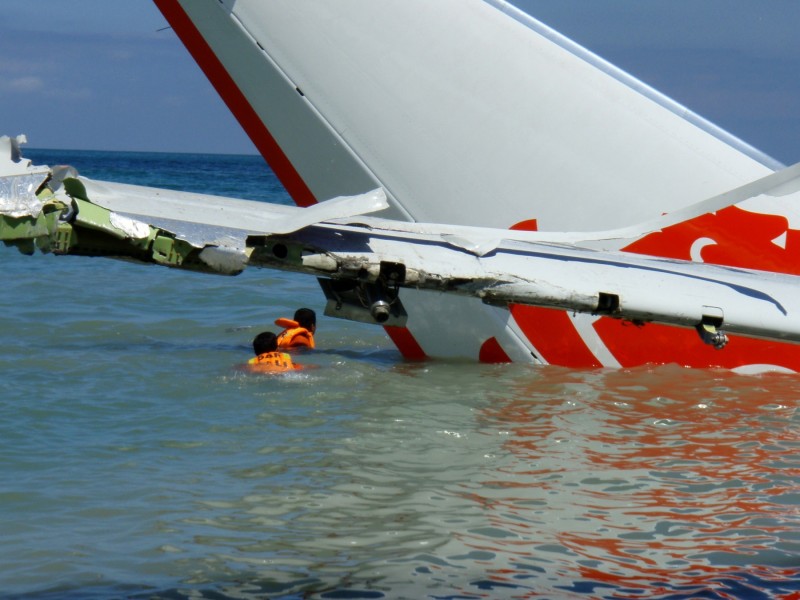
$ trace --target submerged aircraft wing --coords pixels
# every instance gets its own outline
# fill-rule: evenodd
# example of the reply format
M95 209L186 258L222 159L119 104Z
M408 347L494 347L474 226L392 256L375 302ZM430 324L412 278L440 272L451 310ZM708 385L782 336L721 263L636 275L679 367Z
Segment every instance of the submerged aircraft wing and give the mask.
M328 299L326 314L398 327L406 325L403 291L410 289L478 299L484 304L505 309L515 305L555 309L622 320L641 330L641 343L648 344L646 324L659 323L697 329L701 341L719 349L727 345L727 333L788 342L800 342L800 297L796 294L799 278L795 276L591 248L597 244L618 245L620 239L633 243L675 225L674 215L615 232L554 234L441 224L405 223L366 215L386 208L386 195L380 188L358 196L337 198L310 208L297 208L88 180L69 169L48 170L9 159L0 170L0 222L0 239L30 252L35 244L41 249L58 253L108 256L223 274L236 274L248 266L284 269L318 276ZM800 169L799 165L729 192L743 203L765 196L790 194L800 201ZM717 198L678 218L678 224L705 209L723 209Z
M705 342L722 347L728 341L720 331L800 343L800 297L796 294L800 278L793 276L615 252L591 250L570 245L531 241L501 240L487 253L467 247L460 236L454 243L451 233L443 235L430 223L401 232L366 223L352 224L318 224L288 236L248 236L248 246L254 249L249 260L250 265L287 269L331 278L335 282L325 287L333 304L344 305L347 292L353 292L353 308L366 307L375 321L388 324L392 318L402 319L402 287L475 297L488 304L506 308L511 304L553 308L594 315L606 315L642 326L652 322L697 328ZM642 333L642 343L647 344L647 332Z
M409 223L404 243L424 257L433 235L459 254L458 265L478 262L495 274L530 249L530 243L565 241L565 251L622 252L787 274L796 273L800 207L783 199L787 189L728 198L723 194L766 176L781 165L501 0L341 0L325 3L309 0L154 0L299 206L383 190L388 204L379 217ZM800 349L780 342L734 340L723 352L697 350L697 334L689 329L649 324L648 343L618 313L512 302L501 308L475 294L449 294L410 285L402 289L403 322L386 329L405 357L462 357L497 363L512 360L580 367L618 366L677 361L690 366L736 366L765 362L800 369ZM145 210L138 202L122 210L127 190L115 204L101 204L117 193L65 174L66 198L57 190L38 216L7 223L7 239L29 252L36 243L61 252L109 255L131 253L127 227L139 235L134 258L187 268L234 273L270 247L294 260L301 236L336 226L349 235L365 232L350 229L363 220L337 202L331 212L282 226L284 233L269 232L291 213L269 208L275 215L246 219L249 208L217 210L188 202L160 214L157 201ZM325 284L323 288L330 302L367 303L370 287ZM396 224L371 223L372 231L403 239ZM585 264L579 256L556 260L553 245L541 254L564 265ZM315 251L306 259L321 267L336 259ZM240 222L214 222L221 215L241 215ZM613 290L605 290L604 303L616 304ZM517 230L539 230L539 237L526 238ZM697 204L711 197L716 210ZM276 246L274 235L290 237ZM618 308L629 306L620 296Z
M502 0L340 0L323 4L314 0L153 0L299 206L306 206L327 198L357 194L380 187L385 190L390 206L381 216L398 220L553 232L617 230L675 212L765 176L781 165ZM463 357L493 362L513 360L577 366L625 366L670 359L657 348L668 347L688 365L718 364L719 357L695 351L695 341L665 332L660 344L643 348L636 339L596 318L513 306L506 312L474 300L407 289L403 302L409 316L405 327L386 330L405 357ZM684 252L681 236L654 236L644 243L648 253L685 259L717 253L733 244L720 233L696 235L703 241ZM772 269L758 258L762 250L743 247L720 258L742 267ZM794 210L783 206L779 212L792 224ZM733 220L741 238L748 229L741 219ZM470 325L453 329L447 324L454 319ZM726 366L752 362L742 355ZM791 226L775 233L793 237Z

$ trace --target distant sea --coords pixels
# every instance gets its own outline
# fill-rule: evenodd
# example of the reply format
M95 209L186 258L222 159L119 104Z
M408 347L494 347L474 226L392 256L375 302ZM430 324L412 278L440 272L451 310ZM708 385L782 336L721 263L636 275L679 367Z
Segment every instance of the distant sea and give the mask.
M628 370L590 370L435 361L405 363L380 328L320 317L317 351L296 358L315 367L286 377L257 376L236 369L251 356L250 339L302 305L323 312L322 295L314 278L254 269L234 278L202 275L103 259L22 254L0 246L3 279L0 306L0 600L159 599L369 599L656 598L663 599L800 598L800 376L781 374L750 376L670 365ZM37 163L74 165L88 177L285 203L290 199L259 157L25 150Z

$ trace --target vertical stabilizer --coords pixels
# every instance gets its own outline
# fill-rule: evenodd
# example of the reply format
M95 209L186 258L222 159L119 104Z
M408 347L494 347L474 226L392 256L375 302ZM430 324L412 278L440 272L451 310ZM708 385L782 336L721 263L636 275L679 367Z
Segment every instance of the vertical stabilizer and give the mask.
M771 173L775 165L770 160L500 0L337 0L331 3L306 0L154 0L299 205L384 187L391 206L384 215L399 219L471 225L581 231L624 227L673 211ZM425 292L404 293L403 301L408 311L408 330L389 332L407 355L483 357L488 360L527 360L542 356L531 336L553 328L523 314L487 307L475 300L444 298ZM605 349L589 348L590 364L607 364Z

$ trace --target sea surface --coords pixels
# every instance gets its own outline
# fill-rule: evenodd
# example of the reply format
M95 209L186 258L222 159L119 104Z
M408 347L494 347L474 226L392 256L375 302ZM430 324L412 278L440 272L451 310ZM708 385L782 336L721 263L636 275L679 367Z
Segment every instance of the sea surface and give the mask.
M367 599L656 598L663 599L800 598L800 376L784 374L740 375L718 370L690 370L671 365L615 370L404 361L380 328L320 316L317 351L297 358L315 368L281 377L248 374L236 368L250 357L252 337L301 305L323 311L322 295L312 277L255 269L233 278L189 273L104 259L22 254L0 246L0 600L159 599ZM90 177L287 203L291 202L259 157L26 150L36 163L71 164Z

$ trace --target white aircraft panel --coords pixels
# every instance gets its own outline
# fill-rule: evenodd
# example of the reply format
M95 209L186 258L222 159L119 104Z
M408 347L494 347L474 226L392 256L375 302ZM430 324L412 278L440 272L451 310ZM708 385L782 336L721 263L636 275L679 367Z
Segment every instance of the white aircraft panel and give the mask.
M770 173L775 164L715 128L499 0L337 0L331 3L308 0L221 0L217 1L155 0L298 203L365 192L378 186L385 188L393 208L385 217L504 228L534 218L541 230L579 231L622 228L676 210ZM451 299L443 311L422 302L411 310L408 326L423 348L434 348L447 333L442 327L426 328L427 321L445 322L462 300ZM462 308L483 321L486 309L472 303ZM499 326L494 337L513 335L514 328ZM477 354L482 336L470 341L470 353ZM188 16L190 27L180 25Z
M341 146L318 148L296 132L274 134L313 190L319 177L332 178L326 185L350 185L350 173L343 170L340 182L326 166L327 151L334 164L340 164L345 145L363 162L365 167L416 220L506 227L520 220L537 218L540 228L578 230L616 227L636 222L710 196L770 172L767 167L544 36L484 2L476 0L378 2L351 0L323 3L299 0L236 0L230 8L268 58L276 64L342 141ZM242 61L227 65L236 80L256 89L247 94L261 116L275 111L270 92L249 77L250 65ZM323 197L344 193L326 189ZM292 114L283 114L284 124L291 123ZM579 211L564 210L565 206L581 207Z

